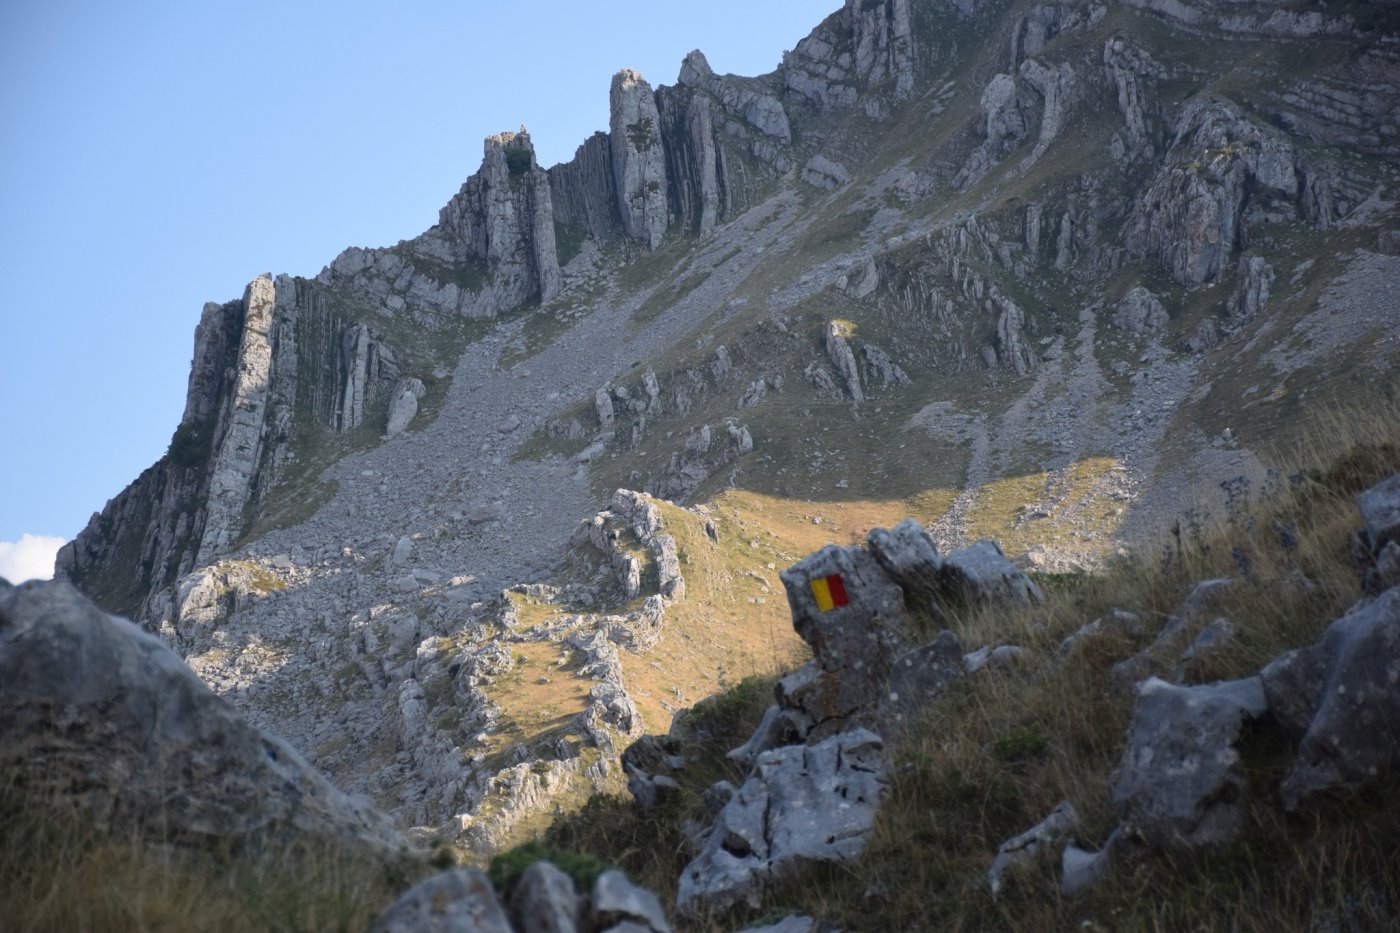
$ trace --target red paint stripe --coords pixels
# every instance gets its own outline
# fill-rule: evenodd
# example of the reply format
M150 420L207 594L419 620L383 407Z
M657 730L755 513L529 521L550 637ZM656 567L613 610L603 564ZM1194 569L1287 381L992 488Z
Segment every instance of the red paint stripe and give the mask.
M832 574L826 578L832 598L834 607L840 607L848 605L849 600L843 583L842 578L839 574Z

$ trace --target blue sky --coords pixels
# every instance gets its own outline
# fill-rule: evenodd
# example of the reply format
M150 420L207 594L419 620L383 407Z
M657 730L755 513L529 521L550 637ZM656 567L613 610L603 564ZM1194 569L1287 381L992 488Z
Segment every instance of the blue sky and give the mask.
M591 132L606 128L609 79L621 67L637 68L655 85L673 83L685 52L700 47L718 72L765 73L841 0L706 0L702 3L596 4L569 2L240 3L16 0L0 5L0 271L4 358L0 378L6 437L0 463L0 545L18 543L22 535L72 537L95 511L163 453L182 410L195 324L204 302L237 299L247 281L263 272L313 275L344 247L389 245L432 226L439 208L480 164L482 137L527 123L543 165L566 160Z

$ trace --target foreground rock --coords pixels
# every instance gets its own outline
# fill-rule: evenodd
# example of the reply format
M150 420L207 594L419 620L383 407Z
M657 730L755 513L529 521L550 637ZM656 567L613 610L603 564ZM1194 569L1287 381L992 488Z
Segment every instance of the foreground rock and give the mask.
M1332 623L1319 643L1286 653L1265 667L1260 675L1276 721L1293 736L1301 736L1297 759L1280 789L1285 808L1291 810L1316 793L1353 789L1376 780L1400 764L1400 590L1397 586Z
M476 869L461 869L436 875L412 887L397 900L372 928L372 933L511 933L512 927L496 898L491 884L486 875Z
M1113 800L1122 810L1126 834L1158 849L1222 845L1234 839L1243 817L1240 801L1244 781L1236 766L1240 757L1234 747L1246 719L1262 716L1268 706L1259 677L1195 687L1175 686L1154 677L1140 685L1127 751L1109 786Z
M762 753L749 777L724 805L700 855L683 870L677 896L677 910L682 914L695 914L703 908L721 911L741 902L757 907L765 883L790 873L805 863L850 859L863 850L887 784L882 739L865 729L854 729L809 746L789 746Z
M372 933L577 933L671 933L669 924L655 895L631 883L619 870L606 871L596 879L590 896L579 896L570 877L551 863L540 861L530 866L521 876L512 895L509 916L498 900L488 876L475 869L460 869L441 873L415 884L392 905L372 928Z
M212 693L172 650L126 620L103 613L69 584L32 582L14 588L0 580L0 770L19 784L80 803L98 824L120 826L155 820L173 836L187 841L286 842L301 836L321 837L387 854L404 844L382 813L339 792L286 743L245 723L230 703Z

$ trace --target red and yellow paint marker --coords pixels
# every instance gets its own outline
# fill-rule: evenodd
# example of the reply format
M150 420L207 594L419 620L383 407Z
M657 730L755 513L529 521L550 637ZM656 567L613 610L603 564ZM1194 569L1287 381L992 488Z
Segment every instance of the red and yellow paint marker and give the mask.
M848 605L849 600L840 574L832 574L821 578L815 578L810 581L810 586L819 610L823 612Z

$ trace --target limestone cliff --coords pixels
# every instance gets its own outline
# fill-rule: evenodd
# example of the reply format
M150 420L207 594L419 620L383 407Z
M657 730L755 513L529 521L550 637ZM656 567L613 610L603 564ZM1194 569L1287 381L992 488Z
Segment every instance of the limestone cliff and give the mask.
M504 133L486 138L482 166L440 213L439 228L447 238L455 261L485 260L496 305L502 311L532 299L548 301L560 290L560 275L554 228L555 220L549 176L538 166L528 133L523 126L519 133Z

